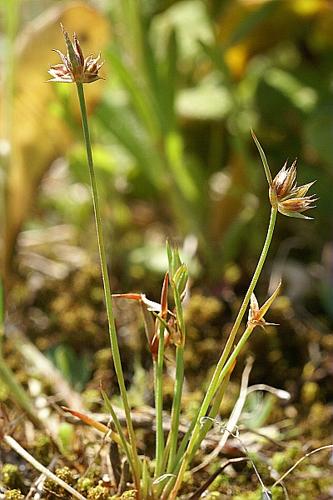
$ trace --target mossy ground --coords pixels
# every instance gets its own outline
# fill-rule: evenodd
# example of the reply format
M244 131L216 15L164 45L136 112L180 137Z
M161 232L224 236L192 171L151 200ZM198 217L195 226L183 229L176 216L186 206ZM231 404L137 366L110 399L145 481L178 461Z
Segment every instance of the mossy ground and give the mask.
M333 397L329 366L333 348L329 333L321 334L311 322L307 324L298 320L290 303L285 297L281 297L271 311L270 321L280 323L280 327L256 332L250 342L247 353L254 353L256 357L251 375L250 384L263 382L289 391L292 399L288 402L272 397L249 398L245 411L247 419L240 421L240 441L232 437L221 455L207 467L194 475L189 473L180 495L186 500L206 481L226 459L250 455L264 484L270 489L275 480L310 450L330 443L333 427L333 411L328 401ZM58 368L73 390L79 392L86 409L98 413L104 410L99 391L100 382L113 391L115 404L119 403L106 330L106 323L98 269L93 267L68 276L66 283L44 282L41 293L29 297L20 280L12 287L12 296L17 298L15 309L11 313L13 322L25 325L25 333ZM36 366L31 368L10 335L4 344L4 353L9 366L40 408L40 417L52 421L57 429L57 444L45 432L24 421L21 410L13 404L8 389L0 381L0 397L13 424L9 433L43 465L52 466L57 475L73 486L90 500L134 498L130 479L125 484L121 493L112 475L108 445L90 429L59 413L59 404L71 405L54 391L53 381L43 377ZM237 298L231 304L226 295L218 295L198 285L194 289L186 310L188 329L186 357L186 391L184 395L184 421L192 417L202 396L209 371L216 361L232 319L238 306ZM138 409L153 405L152 378L152 363L147 349L140 311L134 304L118 303L116 309L125 374L132 404ZM333 483L330 462L331 452L323 451L306 460L285 479L283 486L274 487L271 491L273 499L285 498L285 489L293 500L328 499L333 497ZM227 467L209 486L203 498L212 499L261 500L264 496L251 462ZM4 499L24 499L40 475L5 445L0 445L0 488ZM239 382L245 360L245 354L238 361L221 410L222 419L227 419L239 393ZM150 425L138 426L137 432L141 455L153 457L154 434ZM71 498L57 485L46 479L43 489L45 499ZM172 379L166 375L165 409L171 408ZM195 465L199 464L216 445L214 440L207 443L196 459ZM308 356L308 348L315 345L322 353L320 363ZM171 369L173 353L170 348L166 363ZM58 346L62 346L61 356L53 354ZM268 440L255 433L268 434ZM86 367L81 371L77 370L78 365ZM246 451L241 443L244 436Z

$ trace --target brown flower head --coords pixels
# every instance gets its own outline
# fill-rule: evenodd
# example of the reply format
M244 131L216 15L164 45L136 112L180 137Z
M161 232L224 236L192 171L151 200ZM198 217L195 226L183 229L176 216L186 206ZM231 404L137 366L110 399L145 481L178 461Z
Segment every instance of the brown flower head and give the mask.
M95 58L91 55L86 58L84 58L79 42L75 33L74 34L72 43L68 35L61 24L67 48L67 55L65 55L59 50L53 49L60 57L63 63L51 66L48 72L52 77L49 81L55 82L72 83L91 83L101 78L98 73L103 64L100 60L100 54Z
M273 180L272 177L265 153L256 136L253 131L251 131L253 139L258 149L264 168L265 173L269 187L269 196L272 207L277 208L279 212L286 216L299 218L310 219L310 217L305 216L302 212L315 207L314 203L318 199L313 195L307 196L306 194L315 181L298 187L296 183L296 159L288 169L286 162Z
M272 206L276 206L279 212L287 216L308 219L312 219L306 216L301 213L316 206L314 204L317 199L314 195L307 196L306 194L315 181L298 187L296 183L296 159L288 169L286 162L271 183L269 191L269 195Z

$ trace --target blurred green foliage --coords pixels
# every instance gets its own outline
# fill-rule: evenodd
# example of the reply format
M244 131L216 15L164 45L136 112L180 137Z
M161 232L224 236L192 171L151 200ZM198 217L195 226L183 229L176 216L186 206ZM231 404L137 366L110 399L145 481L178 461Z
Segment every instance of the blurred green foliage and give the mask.
M75 352L72 347L64 344L59 344L46 352L48 357L64 376L67 381L78 391L82 391L91 374L91 360L87 353L81 353L79 357Z
M313 222L291 221L280 217L278 233L272 252L279 250L281 240L291 241L289 252L304 265L320 261L323 247L326 256L317 275L323 307L332 315L328 297L332 295L332 257L329 229L332 225L331 170L333 122L333 44L332 39L333 11L326 0L265 1L229 0L124 0L109 2L91 2L105 18L110 28L110 39L102 55L105 62L103 95L97 99L91 117L95 159L103 206L105 228L110 245L115 273L122 276L124 283L142 279L145 273L161 274L164 262L160 258L166 237L193 242L188 251L190 258L197 252L201 263L201 271L212 284L220 283L226 271L236 261L250 270L261 245L268 215L267 184L249 131L253 128L266 150L274 174L288 158L299 157L299 183L317 179L316 191L320 198ZM93 238L86 238L87 231L93 233L84 149L80 145L81 131L68 97L72 89L59 86L57 96L65 105L58 109L74 136L73 144L64 151L70 167L52 168L39 195L39 209L28 227L39 225L42 216L55 223L69 222L81 229L81 242L93 245ZM37 13L45 14L45 4L27 1L24 5L23 24L33 20ZM88 99L92 88L87 86ZM58 189L49 189L57 183Z

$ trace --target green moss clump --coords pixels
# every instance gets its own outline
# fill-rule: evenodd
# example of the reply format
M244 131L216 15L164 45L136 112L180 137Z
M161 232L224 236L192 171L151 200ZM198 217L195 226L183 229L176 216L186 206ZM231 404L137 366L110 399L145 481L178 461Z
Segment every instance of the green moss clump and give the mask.
M315 402L317 403L312 404L310 412L307 421L308 427L312 437L315 439L323 439L327 434L327 430L330 425L332 416L331 413L331 409L327 406L320 402Z
M301 399L304 405L308 405L308 406L314 402L318 398L320 390L319 385L318 383L311 381L306 381L303 385L301 391Z
M85 477L90 479L93 480L94 480L95 484L98 484L99 479L101 478L102 474L101 466L99 464L95 463L91 465L85 475ZM98 456L97 459L98 461Z
M4 383L1 382L1 379L0 381L0 401L6 401L6 400L9 396L9 391L7 387Z
M5 500L23 500L24 498L24 496L19 489L14 489L7 491L5 494Z
M82 397L85 409L86 408L90 411L97 411L99 408L98 402L100 398L100 394L99 390L95 389L87 389L82 393Z
M121 497L121 500L135 500L136 498L136 490L130 490L128 491L123 493Z
M63 499L68 499L72 498L70 494L65 491L64 489L51 479L47 478L44 484L44 486L46 493L46 499L52 499L55 497L59 497ZM57 476L71 486L75 485L76 481L71 470L67 466L59 468L55 472Z
M90 489L87 496L88 500L110 500L111 496L110 495L109 489L101 485L99 485L92 488Z
M91 478L87 477L81 477L77 482L77 489L80 493L87 494L90 489L94 486L94 482Z
M41 434L43 435L39 435L35 441L34 449L33 452L33 456L41 463L46 466L51 462L52 456L53 448L51 440L48 436Z
M208 322L217 317L221 312L222 308L222 304L217 298L213 297L208 297L201 295L197 294L193 294L186 309L186 317L192 319L195 325L199 327L204 325Z
M10 489L20 489L24 486L23 481L21 474L17 465L7 463L3 465L2 470L2 481L5 486Z
M285 498L285 494L283 488L280 486L274 486L271 491L272 495L272 499L275 500L284 500Z
M298 457L301 452L300 445L299 443L293 443L295 444L290 443L290 446L286 450L279 452L274 453L272 460L272 466L274 470L280 473L284 472L294 464Z
M285 484L290 498L297 500L304 500L321 498L322 495L325 494L329 495L329 491L332 485L331 478L319 478L311 477L311 472L308 470L309 479L297 478L296 482L294 478L286 479ZM329 496L325 497L329 499Z
M210 485L209 490L210 491L213 493L215 493L217 491L224 491L228 486L230 482L230 478L226 475L222 473L220 475L216 477L212 484Z
M188 486L192 486L193 484L193 473L192 475L191 471L186 471L184 475L184 484L186 484Z
M210 491L206 497L205 495L205 499L208 500L221 500L223 498L220 492L216 491L211 491L211 493Z
M246 492L239 494L234 495L232 498L235 500L262 500L264 499L263 492L261 488L259 488L254 491Z
M65 467L59 468L56 471L57 478L58 477L64 481L68 484L72 486L76 483L76 479L75 481L72 471L67 466L63 466Z

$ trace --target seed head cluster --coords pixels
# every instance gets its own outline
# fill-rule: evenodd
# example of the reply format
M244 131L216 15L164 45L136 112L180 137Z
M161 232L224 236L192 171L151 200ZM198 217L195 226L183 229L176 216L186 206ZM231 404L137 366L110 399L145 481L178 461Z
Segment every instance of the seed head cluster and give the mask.
M303 215L303 212L316 206L314 204L317 199L315 195L307 195L309 188L313 185L315 181L301 186L297 186L296 179L296 159L289 168L286 162L271 183L269 191L269 195L272 206L277 207L279 212L286 216L310 219L310 217Z
M52 82L75 83L91 83L101 78L98 73L103 64L100 60L100 55L94 58L91 54L85 59L75 32L73 36L73 43L70 39L68 34L61 24L67 48L67 55L64 55L60 50L52 49L60 56L62 63L51 66L48 72L53 77L48 81Z

